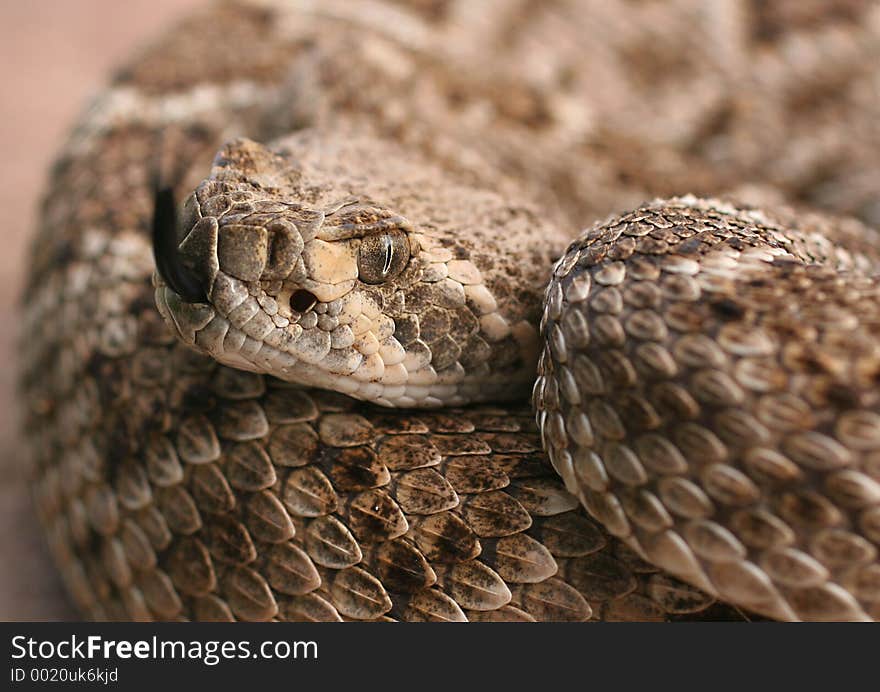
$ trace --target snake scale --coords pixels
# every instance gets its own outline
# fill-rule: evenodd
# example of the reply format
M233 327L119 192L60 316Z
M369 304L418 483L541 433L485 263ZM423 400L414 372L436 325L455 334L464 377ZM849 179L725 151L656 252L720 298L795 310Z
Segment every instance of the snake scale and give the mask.
M66 586L83 615L94 619L259 620L481 620L880 619L880 312L878 304L880 137L880 9L875 2L585 1L299 1L214 4L170 31L123 67L77 123L52 169L24 294L20 380L36 507Z

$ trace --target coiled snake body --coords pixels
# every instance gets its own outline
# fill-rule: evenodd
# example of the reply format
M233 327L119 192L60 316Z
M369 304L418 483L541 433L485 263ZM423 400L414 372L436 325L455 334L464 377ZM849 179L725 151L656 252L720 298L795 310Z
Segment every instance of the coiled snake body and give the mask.
M781 620L880 618L880 362L876 232L861 222L782 208L765 211L706 195L728 192L771 206L786 197L875 223L878 164L876 74L880 15L872 3L786 4L776 12L741 3L437 2L226 3L195 16L129 65L79 122L52 173L26 288L21 375L36 505L66 585L84 615L116 619L502 620L742 618L747 611ZM614 212L567 246L574 230Z

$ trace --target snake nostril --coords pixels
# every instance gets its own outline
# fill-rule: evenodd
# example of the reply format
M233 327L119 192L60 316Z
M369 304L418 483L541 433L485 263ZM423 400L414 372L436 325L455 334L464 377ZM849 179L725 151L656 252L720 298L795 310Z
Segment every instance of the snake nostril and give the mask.
M297 312L304 313L314 306L318 299L310 292L304 289L298 289L291 295L290 302L291 308Z

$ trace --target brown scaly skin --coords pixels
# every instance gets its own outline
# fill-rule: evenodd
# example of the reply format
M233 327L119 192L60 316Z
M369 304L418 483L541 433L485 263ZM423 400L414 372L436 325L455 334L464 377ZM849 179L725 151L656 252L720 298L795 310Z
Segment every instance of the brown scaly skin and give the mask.
M36 487L52 545L76 603L88 617L117 619L328 620L535 620L740 618L737 612L643 562L586 516L547 464L528 408L406 413L359 406L348 398L281 387L256 375L223 368L172 345L173 368L165 370L162 382L176 382L171 396L200 401L169 435L151 435L143 451L146 462L120 464L111 482L88 483L72 493L62 479L48 473Z
M546 461L525 408L410 413L379 410L333 395L295 390L274 379L221 367L179 346L153 306L152 259L148 234L153 198L149 176L157 168L177 180L180 199L195 188L222 142L240 134L266 142L307 125L320 138L347 131L403 148L465 189L484 190L532 213L546 229L540 251L550 255L562 232L655 195L713 192L741 184L772 185L789 197L876 221L874 124L878 122L868 66L877 49L876 10L856 6L816 24L713 6L702 27L717 40L681 40L696 35L693 3L594 6L574 1L548 9L471 3L372 4L370 13L351 3L322 2L322 16L231 4L194 18L118 74L112 90L85 116L59 158L45 203L26 298L22 376L38 509L69 590L86 615L98 618L393 619L657 619L740 616L738 612L650 566L580 510ZM832 496L838 550L824 553L830 571L784 608L749 581L738 594L686 569L637 533L664 534L666 519L638 513L618 489L619 469L598 446L624 510L616 512L604 486L585 474L594 458L578 454L581 478L561 467L561 436L548 434L554 462L571 490L618 535L668 569L774 617L876 617L876 463L862 451L850 465L848 496ZM838 225L837 243L869 255L872 235L854 223ZM801 554L815 547L796 521L811 508L786 505ZM680 444L696 471L707 450ZM783 59L793 38L801 40L796 68ZM851 590L848 598L828 596L830 578ZM773 564L781 579L804 578L792 566ZM520 309L539 311L528 281ZM366 164L356 159L339 174L356 178ZM727 238L740 212L729 212L719 230ZM601 443L608 432L601 415L590 420ZM778 224L796 233L801 216ZM754 560L758 548L739 535ZM821 423L842 419L842 407ZM676 513L675 531L689 530Z
M880 514L880 396L876 387L880 373L880 324L872 316L880 296L875 261L843 250L847 226L804 214L798 219L691 198L654 203L597 226L577 239L559 262L548 290L542 333L545 342L534 399L553 465L593 516L645 558L718 596L774 618L793 620L868 620L878 618ZM872 246L877 233L863 228L863 237Z

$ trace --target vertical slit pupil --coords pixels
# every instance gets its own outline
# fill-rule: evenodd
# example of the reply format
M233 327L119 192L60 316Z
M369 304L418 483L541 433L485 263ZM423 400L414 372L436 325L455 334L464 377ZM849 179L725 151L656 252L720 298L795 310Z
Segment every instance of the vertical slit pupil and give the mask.
M390 237L386 235L387 236L383 236L382 241L384 246L385 254L383 269L382 271L383 275L387 275L389 273L393 260L393 256L394 250L393 243Z

